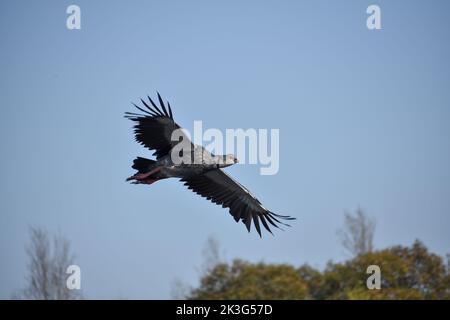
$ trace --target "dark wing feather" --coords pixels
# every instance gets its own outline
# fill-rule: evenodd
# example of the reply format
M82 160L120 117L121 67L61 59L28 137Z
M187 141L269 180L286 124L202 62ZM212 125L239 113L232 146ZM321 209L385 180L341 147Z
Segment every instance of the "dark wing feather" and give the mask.
M284 225L288 225L278 220L283 219L289 220L296 219L291 217L278 215L264 208L260 202L244 187L220 169L216 169L207 172L201 175L180 179L188 188L198 194L219 205L229 208L230 213L238 223L239 219L244 223L248 231L250 231L252 220L257 232L261 237L261 231L260 220L266 230L272 233L267 222L278 228L276 222Z
M149 96L149 103L141 99L141 101L144 107L140 107L133 103L134 106L144 114L125 112L125 117L135 122L134 129L136 140L137 141L149 149L156 151L152 154L158 158L167 155L170 151L179 141L172 141L171 139L173 131L182 128L174 121L172 111L169 105L166 108L158 92L158 99L160 103L160 107L157 106ZM190 142L187 136L183 134L182 139Z

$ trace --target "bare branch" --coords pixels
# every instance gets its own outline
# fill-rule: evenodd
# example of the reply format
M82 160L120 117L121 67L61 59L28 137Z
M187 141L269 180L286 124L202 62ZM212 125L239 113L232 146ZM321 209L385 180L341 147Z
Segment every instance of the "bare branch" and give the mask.
M358 208L354 216L347 212L346 211L344 218L344 227L338 231L338 235L344 248L353 256L356 256L373 250L373 240L376 222L368 217L361 208Z
M59 300L78 299L82 297L77 291L68 289L66 285L67 274L66 273L67 267L73 263L73 257L70 253L70 243L60 235L55 237L50 241L48 234L45 230L38 228L30 228L30 243L26 250L28 256L28 260L26 280L27 284L21 295L24 299L43 300Z

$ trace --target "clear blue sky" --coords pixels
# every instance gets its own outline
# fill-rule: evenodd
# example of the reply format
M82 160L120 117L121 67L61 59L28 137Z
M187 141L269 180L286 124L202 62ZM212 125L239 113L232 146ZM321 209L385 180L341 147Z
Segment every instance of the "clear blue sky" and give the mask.
M28 240L28 226L40 226L69 238L81 269L83 291L88 298L169 298L170 286L175 277L196 285L203 246L209 234L217 237L228 259L239 257L253 261L307 263L320 268L330 259L341 261L346 258L335 232L342 224L344 210L355 210L359 205L378 221L375 240L377 249L396 244L410 245L417 237L438 254L444 255L450 249L450 82L449 1L162 1L73 1L1 1L0 6L0 141L1 151L0 210L0 298L6 298L24 285L26 258L24 248ZM130 102L157 90L172 103L177 122L190 130L194 120L204 120L204 127L229 128L280 128L280 172L274 176L261 176L257 165L238 166L227 169L275 212L298 217L292 228L261 239L254 233L248 234L242 224L236 224L227 211L189 192L177 180L160 182L150 186L130 185L123 180L134 171L129 167L135 155L150 156L150 152L134 142L130 122L121 116L132 108ZM376 2L382 9L382 31L369 31L366 27L366 6ZM82 30L66 30L66 7L72 3L81 6Z

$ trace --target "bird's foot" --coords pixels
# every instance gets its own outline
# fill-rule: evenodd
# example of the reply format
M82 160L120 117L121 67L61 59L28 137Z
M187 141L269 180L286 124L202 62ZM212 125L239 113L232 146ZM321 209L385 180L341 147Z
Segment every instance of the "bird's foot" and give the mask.
M161 167L159 167L146 173L138 173L134 175L127 178L126 181L134 180L136 180L132 182L135 184L143 183L144 184L151 184L160 179L156 178L150 178L150 176L160 171L161 169Z

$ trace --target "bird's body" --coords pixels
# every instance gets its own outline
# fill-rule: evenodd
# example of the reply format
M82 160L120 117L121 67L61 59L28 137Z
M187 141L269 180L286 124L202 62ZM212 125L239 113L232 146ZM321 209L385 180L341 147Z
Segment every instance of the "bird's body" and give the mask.
M170 154L160 157L155 161L138 157L134 162L133 168L139 170L138 174L145 175L157 180L169 178L190 178L197 175L203 174L210 170L215 170L219 168L225 167L235 163L236 159L231 159L232 163L227 163L222 156L213 155L201 146L193 145L191 156L194 160L188 163L175 163ZM134 180L138 183L146 183L145 180L139 179L139 176L134 175L127 180ZM156 169L159 169L151 174L148 174Z
M158 93L160 108L148 96L148 103L141 99L147 110L134 105L145 114L126 113L126 117L136 122L135 128L136 140L151 150L155 150L156 160L152 160L140 157L135 159L132 168L138 172L126 180L131 180L136 184L151 184L162 179L173 178L178 178L191 190L213 202L228 208L236 221L242 221L250 232L252 219L257 231L261 236L259 221L270 232L269 224L277 227L276 222L283 224L277 218L290 220L295 218L278 215L264 208L259 201L244 187L225 173L222 169L238 162L234 155L215 155L209 152L201 146L195 145L182 133L181 128L173 119L172 111L169 102L166 107ZM179 143L184 143L184 147L180 152L177 148ZM174 139L174 133L178 134L178 139Z

